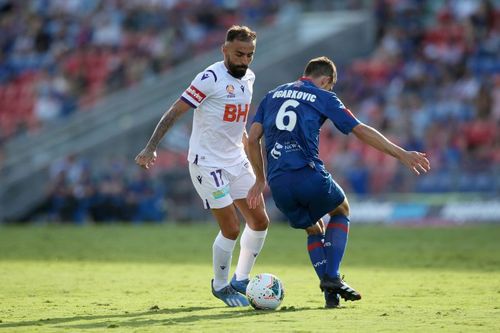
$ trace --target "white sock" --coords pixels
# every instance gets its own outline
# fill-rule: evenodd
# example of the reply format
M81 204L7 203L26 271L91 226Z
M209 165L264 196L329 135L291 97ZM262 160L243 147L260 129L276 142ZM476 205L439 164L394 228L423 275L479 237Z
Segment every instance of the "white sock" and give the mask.
M255 231L251 229L248 225L246 225L241 237L240 242L240 253L238 262L235 273L237 280L241 280L248 279L250 272L254 265L256 258L262 249L267 233L267 229L263 231Z
M228 285L228 280L230 267L231 263L232 255L236 242L236 240L232 240L224 237L220 231L213 244L213 261L214 279L213 286L215 290L219 290L223 288Z

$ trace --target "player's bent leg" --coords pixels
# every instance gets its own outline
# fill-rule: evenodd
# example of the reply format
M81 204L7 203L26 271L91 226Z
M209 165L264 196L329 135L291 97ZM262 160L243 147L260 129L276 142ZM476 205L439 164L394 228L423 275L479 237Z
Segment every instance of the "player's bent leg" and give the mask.
M325 273L325 267L327 262L323 246L324 240L324 222L320 219L316 224L312 226L305 229L307 235L307 247L310 259L313 266L320 280L322 279ZM325 304L325 308L335 308L339 307L340 303L340 297L337 293L326 290L324 292Z
M327 262L324 250L324 236L323 234L322 223L319 222L314 225L305 229L307 236L307 249L310 260L313 267L320 280L324 276L325 272L325 267Z
M327 248L327 260L328 262L325 274L320 284L320 288L324 291L334 293L338 293L343 299L352 301L361 300L361 294L348 285L340 276L339 271L340 264L344 255L347 242L349 227L349 205L346 198L338 207L329 213L330 219L326 227L325 242L325 248Z
M249 282L249 275L255 263L256 259L263 247L267 233L267 228L269 223L269 219L262 204L259 208L253 210L249 209L246 199L238 199L234 201L235 205L240 211L245 218L246 224L240 239L240 252L237 266L233 277L231 281L231 286L239 292L245 295L246 291L246 288Z
M347 197L345 198L343 202L336 208L330 212L329 213L330 216L337 215L342 215L349 216L350 214L350 208Z
M221 230L218 235L213 245L213 260L214 278L212 281L212 291L213 295L221 300L228 306L248 306L249 304L245 297L241 295L231 287L228 281L232 255L239 232L239 220L233 204L223 208L211 210L218 223Z
M229 306L245 306L249 304L244 297L240 295L230 286L228 281L232 255L240 229L239 219L230 193L230 180L224 171L220 176L220 183L215 180L212 176L215 168L204 167L191 163L189 167L192 182L206 209L210 209L218 224L221 230L217 236L213 244L213 264L214 278L212 281L212 292L214 296L220 299Z
M323 235L324 231L324 224L322 220L319 220L317 223L305 229L307 235Z
M323 225L322 221L319 221L315 224L305 229L307 236L307 249L311 263L320 280L324 276L326 263L327 262L324 250L324 242Z
M265 206L264 202L260 205L255 209L250 209L245 197L241 199L235 199L234 204L242 214L245 220L247 225L253 230L258 231L263 231L267 230L269 223L269 218L265 210Z
M240 222L234 205L232 204L225 207L217 209L211 209L212 214L216 220L223 235L229 239L236 240L240 232Z

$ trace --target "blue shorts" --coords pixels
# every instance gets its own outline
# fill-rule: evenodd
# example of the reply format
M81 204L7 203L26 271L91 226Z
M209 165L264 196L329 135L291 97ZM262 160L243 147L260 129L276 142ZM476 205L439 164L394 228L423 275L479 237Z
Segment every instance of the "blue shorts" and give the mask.
M326 171L319 171L308 166L300 169L291 171L273 178L270 182L270 186L273 198L278 208L288 219L291 226L298 229L305 229L315 224L324 215L338 207L345 199L345 194L341 187L335 182L330 174Z

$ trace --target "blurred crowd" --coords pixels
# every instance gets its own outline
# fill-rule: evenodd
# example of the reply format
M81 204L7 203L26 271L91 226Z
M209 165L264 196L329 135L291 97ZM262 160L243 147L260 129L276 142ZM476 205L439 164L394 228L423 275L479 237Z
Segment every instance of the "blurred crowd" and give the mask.
M429 154L433 170L424 177L414 177L394 159L364 145L358 140L342 135L331 126L324 126L321 132L320 154L335 177L348 193L373 194L393 192L470 192L498 193L500 186L500 9L498 0L374 0L373 10L376 21L376 49L369 57L356 60L348 67L338 66L339 81L334 90L360 120L379 129L392 140L407 149L424 151ZM32 0L21 6L18 1L0 1L0 147L1 141L90 106L103 95L161 74L185 59L220 44L228 25L244 23L255 26L271 23L286 0L257 0L235 1L211 0ZM46 200L38 209L48 214L51 220L98 221L161 221L167 217L176 219L194 214L193 205L201 206L186 174L186 147L174 148L169 137L188 136L189 128L174 128L164 142L153 176L130 166L130 162L116 160L100 165L71 156L54 164ZM323 9L336 2L303 1L306 7L315 3ZM359 6L362 1L345 1L346 8Z
M3 147L8 140L35 132L46 124L60 122L77 110L88 110L98 100L105 95L160 75L179 63L220 45L228 27L234 24L246 24L253 27L272 24L283 0L249 0L235 1L213 0L28 0L24 1L0 0L0 170L5 157ZM115 160L99 168L74 156L55 163L47 191L48 199L30 213L47 212L51 220L72 220L80 222L90 219L96 221L114 221L164 220L166 213L163 197L165 189L152 186L145 174L127 174Z
M347 190L358 193L405 192L409 191L426 192L498 192L500 188L500 53L500 9L498 1L482 0L473 1L465 0L433 1L413 0L377 0L374 8L377 25L377 47L369 58L354 61L350 67L340 69L338 86L334 88L343 101L362 121L379 129L394 141L408 149L428 152L433 171L424 177L409 177L409 172L394 159L365 146L356 140L332 133L331 127L324 127L322 153L334 175Z
M130 221L134 223L141 223L147 221L164 221L167 217L167 210L165 198L167 193L164 184L154 182L150 175L137 169L131 173L128 161L117 159L108 160L103 169L87 160L72 155L54 163L50 171L50 181L47 190L47 200L42 203L33 214L42 213L49 221L72 221L81 224L91 220L97 222Z
M158 75L181 62L216 46L224 39L227 28L233 24L264 25L272 21L282 0L256 0L234 1L212 0L28 0L24 1L0 0L0 145L9 138L35 130L45 123L52 122L68 115L78 109L85 109L91 106L103 95Z

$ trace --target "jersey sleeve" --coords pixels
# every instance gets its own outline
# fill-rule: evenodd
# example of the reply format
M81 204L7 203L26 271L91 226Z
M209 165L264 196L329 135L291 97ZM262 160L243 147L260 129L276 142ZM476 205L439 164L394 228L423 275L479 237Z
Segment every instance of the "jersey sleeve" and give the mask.
M267 96L263 98L263 99L260 103L257 110L252 123L256 123L255 122L263 124L264 118L264 106L267 98L266 98Z
M194 108L196 108L207 98L212 94L215 89L215 83L217 79L215 73L211 70L206 70L206 71L199 73L191 83L189 87L183 92L180 98L185 102L190 105Z
M350 133L354 127L361 123L351 112L340 100L335 94L331 94L331 95L327 97L327 104L324 110L323 114L331 120L334 124L336 128L346 135Z

